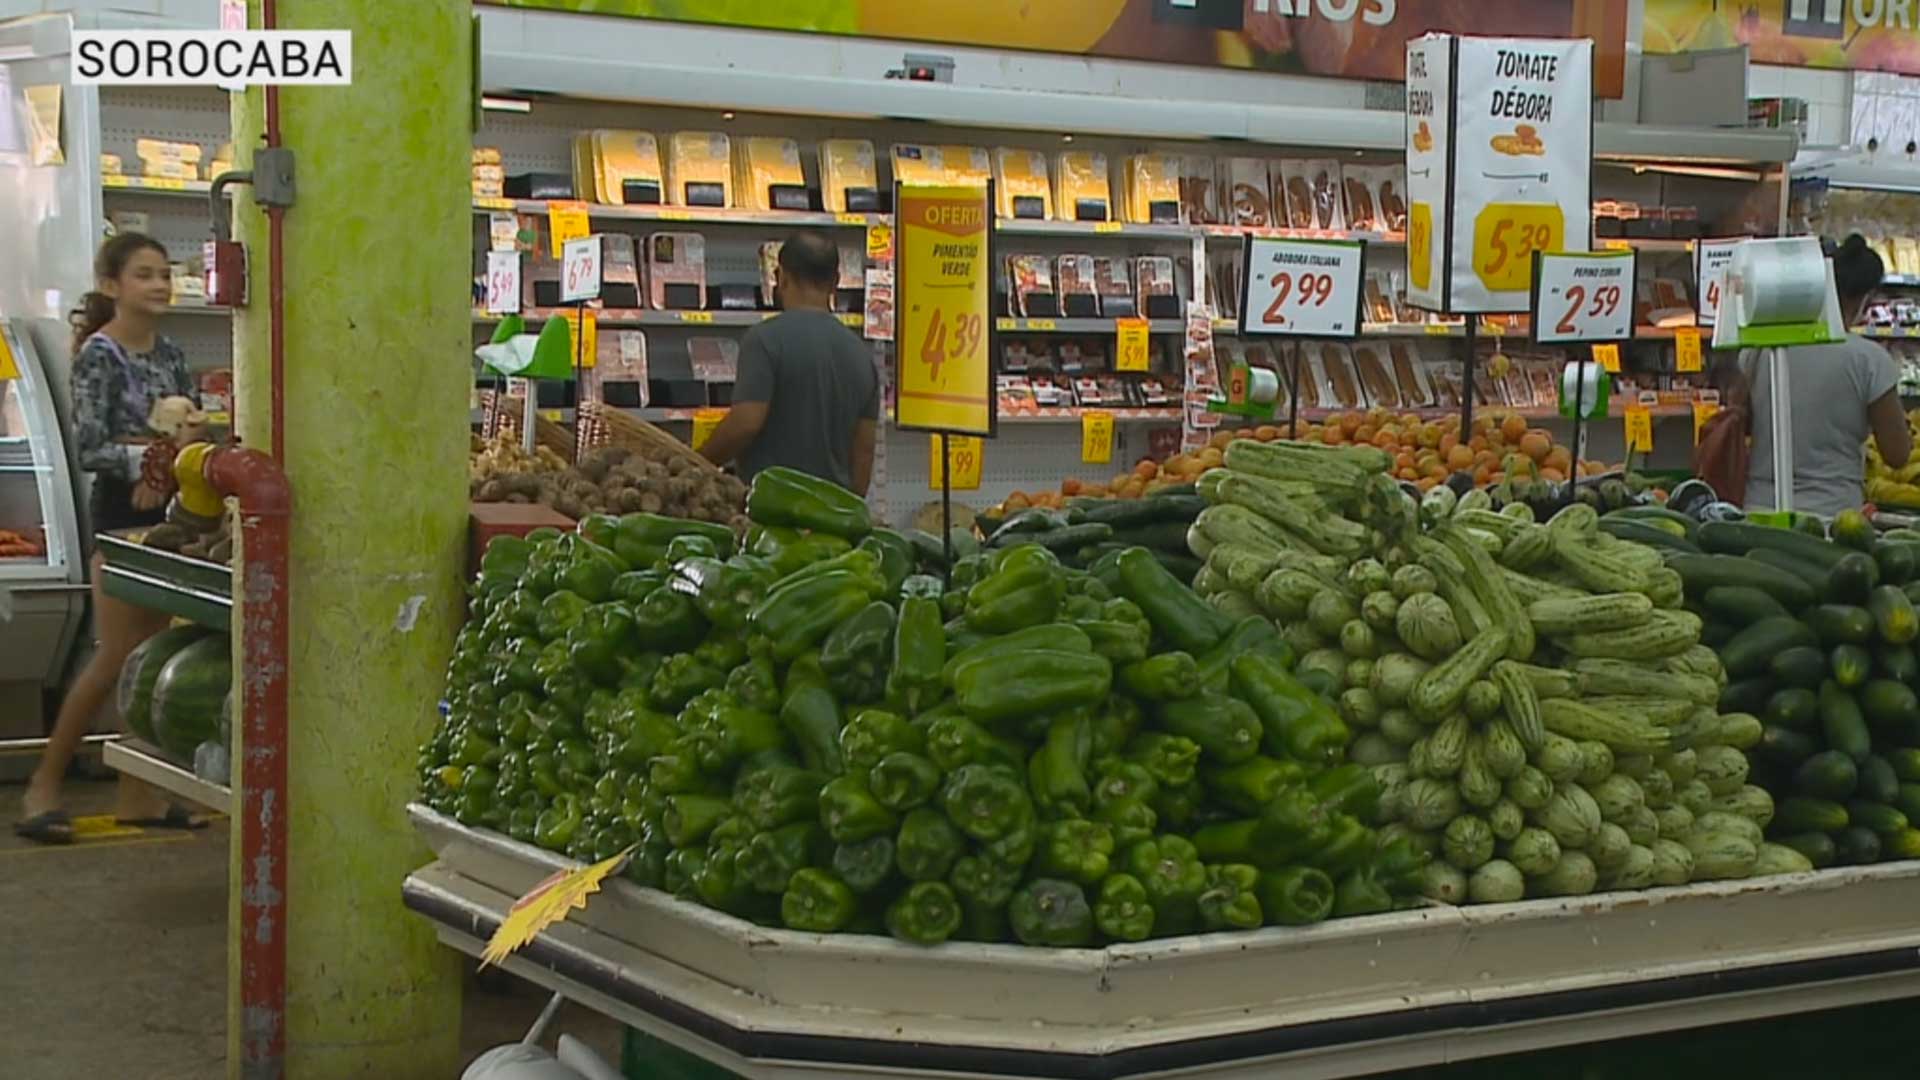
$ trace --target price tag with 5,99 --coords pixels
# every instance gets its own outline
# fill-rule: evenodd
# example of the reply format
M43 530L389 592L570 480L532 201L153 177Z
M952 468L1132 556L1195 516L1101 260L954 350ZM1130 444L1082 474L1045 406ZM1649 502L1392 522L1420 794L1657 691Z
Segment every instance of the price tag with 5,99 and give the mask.
M1249 237L1247 241L1247 268L1246 301L1242 309L1242 333L1334 337L1353 337L1359 332L1365 248L1359 242L1299 240Z
M1632 251L1538 253L1538 272L1531 321L1537 343L1616 342L1630 337L1634 306L1635 256Z
M600 237L590 235L586 237L567 241L563 250L561 296L562 302L573 303L596 299L600 296L602 278Z
M1121 372L1146 372L1150 367L1149 320L1142 318L1121 318L1116 320L1115 370Z
M939 464L943 441L946 445L950 490L977 490L981 482L983 439L973 436L944 436L934 433L930 438L930 457L929 484L930 490L941 490L942 476Z
M521 264L519 251L488 251L488 267L486 283L485 310L491 314L503 314L518 313L521 309Z
M1714 326L1720 306L1724 281L1724 272L1732 260L1734 251L1744 238L1701 240L1695 243L1694 256L1698 307L1697 322L1702 326Z
M1515 292L1529 289L1533 253L1559 250L1563 246L1565 231L1564 215L1557 204L1491 203L1475 217L1472 262L1475 273L1485 288L1492 292Z
M1681 373L1700 372L1704 367L1704 357L1701 331L1695 328L1683 328L1676 331L1675 343L1676 347L1676 370Z

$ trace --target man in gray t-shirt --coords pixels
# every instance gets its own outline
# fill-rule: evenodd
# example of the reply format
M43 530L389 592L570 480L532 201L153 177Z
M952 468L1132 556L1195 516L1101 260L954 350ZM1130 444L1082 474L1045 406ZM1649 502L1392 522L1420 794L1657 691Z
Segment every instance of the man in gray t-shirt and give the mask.
M716 465L736 462L743 481L773 464L791 467L865 494L870 483L878 416L879 383L870 348L832 313L831 302L838 284L838 250L832 239L811 230L794 235L780 247L778 293L784 313L750 330L743 338L731 408L701 450Z

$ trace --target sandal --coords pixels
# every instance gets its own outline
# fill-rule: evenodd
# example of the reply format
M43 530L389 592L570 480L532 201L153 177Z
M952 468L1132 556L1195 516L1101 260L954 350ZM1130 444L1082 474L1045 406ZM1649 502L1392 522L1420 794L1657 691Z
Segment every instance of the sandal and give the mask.
M186 808L176 805L171 805L163 816L130 819L115 817L116 824L128 827L190 831L208 828L209 823L204 819L196 819Z
M52 809L15 823L14 830L16 835L39 843L57 845L74 843L74 835L71 818L64 809Z

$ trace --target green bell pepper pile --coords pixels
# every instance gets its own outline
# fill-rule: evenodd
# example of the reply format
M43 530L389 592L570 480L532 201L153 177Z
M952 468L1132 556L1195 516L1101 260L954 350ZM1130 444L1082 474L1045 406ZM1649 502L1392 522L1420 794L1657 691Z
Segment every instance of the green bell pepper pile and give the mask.
M1188 933L1299 924L1402 907L1419 891L1426 855L1405 836L1384 844L1374 830L1385 800L1372 768L1343 764L1348 733L1336 709L1292 676L1293 654L1266 623L1222 617L1145 549L1117 548L1091 574L1052 545L1005 536L986 549L957 536L950 568L938 538L875 529L862 500L810 477L770 468L754 481L743 539L720 527L645 514L588 518L574 535L545 531L497 542L483 558L470 620L449 663L443 721L418 758L422 801L457 820L585 861L631 850L624 874L634 881L766 925L818 933L883 932L915 944L957 939L1073 948Z

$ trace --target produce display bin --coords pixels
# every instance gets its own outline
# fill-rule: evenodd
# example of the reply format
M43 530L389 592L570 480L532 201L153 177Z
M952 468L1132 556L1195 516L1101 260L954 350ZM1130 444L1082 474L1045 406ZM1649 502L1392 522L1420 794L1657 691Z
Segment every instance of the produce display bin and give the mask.
M103 576L105 591L118 599L142 607L162 611L209 628L229 632L232 609L232 568L145 546L127 535L102 534L96 540L104 561Z
M233 812L233 794L228 786L213 783L196 776L191 767L174 761L149 744L128 735L105 744L102 751L104 764L120 772L145 781L187 802L225 814Z
M1249 1076L1338 1077L1903 997L1920 993L1920 929L1909 916L1920 896L1920 861L1662 889L1465 908L1439 906L1321 924L1169 939L1100 949L1055 950L953 943L927 948L870 936L809 934L762 927L619 880L507 960L504 968L744 1076L1043 1076L1074 1077ZM416 804L411 820L438 860L406 879L407 905L437 924L443 942L476 956L516 898L571 860L455 821Z

